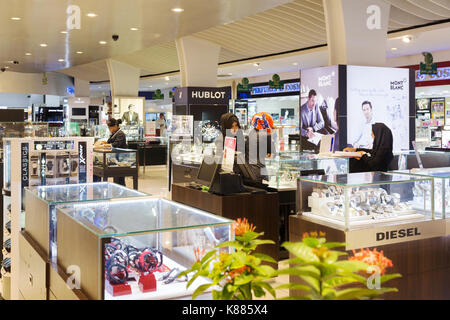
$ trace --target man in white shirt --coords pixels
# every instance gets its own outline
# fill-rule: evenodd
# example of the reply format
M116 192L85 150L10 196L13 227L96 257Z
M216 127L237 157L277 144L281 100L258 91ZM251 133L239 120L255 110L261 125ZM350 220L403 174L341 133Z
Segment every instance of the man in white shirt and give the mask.
M361 130L357 138L353 144L353 148L357 148L372 149L373 139L371 135L372 131L372 126L375 122L373 118L373 110L372 105L370 101L364 101L362 104L362 111L365 117L365 122L360 128Z
M156 129L160 129L160 135L161 137L165 136L166 130L166 120L164 118L164 114L160 112L159 119L156 120Z

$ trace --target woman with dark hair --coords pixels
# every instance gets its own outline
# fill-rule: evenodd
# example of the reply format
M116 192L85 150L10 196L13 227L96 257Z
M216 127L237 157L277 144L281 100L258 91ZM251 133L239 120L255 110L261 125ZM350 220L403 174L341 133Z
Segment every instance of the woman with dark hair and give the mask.
M360 172L383 171L388 171L390 163L394 157L392 152L393 148L393 136L391 131L384 123L376 123L372 125L372 130L373 146L371 150L365 149L346 148L344 151L358 152L361 154L361 158L350 159L350 172Z
M217 137L216 142L216 155L222 155L224 146L225 137L231 137L236 138L236 150L244 152L244 135L241 129L240 125L239 120L235 114L231 113L226 113L221 116L220 121L220 127L222 134Z

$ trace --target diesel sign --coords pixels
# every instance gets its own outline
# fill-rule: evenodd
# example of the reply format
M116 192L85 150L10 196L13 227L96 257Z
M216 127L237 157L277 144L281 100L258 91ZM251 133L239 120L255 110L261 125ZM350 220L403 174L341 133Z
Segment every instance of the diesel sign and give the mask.
M380 241L385 240L400 238L418 236L422 235L421 234L418 230L418 228L407 228L409 229L391 230L393 231L382 232L376 233L376 241Z

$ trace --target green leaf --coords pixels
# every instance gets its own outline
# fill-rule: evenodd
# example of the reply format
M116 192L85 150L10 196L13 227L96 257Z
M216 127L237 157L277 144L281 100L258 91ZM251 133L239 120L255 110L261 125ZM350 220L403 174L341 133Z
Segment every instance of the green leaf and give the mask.
M254 268L257 274L261 276L268 277L273 277L277 275L277 271L273 268L270 266L266 265L262 265Z
M272 286L268 283L264 281L259 281L255 284L258 285L265 289L266 289L267 293L268 291L276 300L276 293Z
M285 297L277 299L278 300L313 300L310 297L306 296L287 296L289 297Z
M363 270L367 270L365 269L369 266L367 264L359 261L343 260L342 261L338 261L334 263L335 266L348 272L357 272Z
M288 283L279 286L275 288L275 290L286 289L298 290L305 291L310 291L311 289L311 288L305 285L294 283Z
M202 258L200 262L202 265L217 252L217 250L213 250L211 251L210 251Z
M269 244L275 244L275 242L271 240L263 240L255 239L257 240L252 240L251 243L253 245L260 246L258 245Z
M259 237L260 236L264 235L264 233L248 232L247 231L244 235L240 236L235 236L236 240L244 242L250 242L250 241L255 239Z
M307 262L318 262L319 258L313 253L313 249L305 244L301 242L294 243L292 242L284 242L282 246L291 253L297 257L302 259Z
M327 243L323 243L321 246L325 247L329 249L335 248L338 247L345 247L346 245L345 243L335 242L329 242ZM345 254L347 254L346 252Z
M257 284L253 283L252 284L252 290L255 297L259 298L265 296L266 293L265 292L261 286Z
M329 287L333 288L346 284L358 282L353 277L349 277L335 276L324 281L323 283Z
M384 275L380 277L380 283L382 284L390 280L397 278L401 278L402 276L401 274L398 273L394 274Z
M194 292L192 296L192 298L193 300L200 295L206 290L213 285L211 284L205 284L200 286L194 291Z
M302 242L308 246L314 248L318 247L320 243L318 239L317 238L313 238L307 237L302 239Z
M361 288L351 288L349 289L342 290L338 292L337 291L336 299L339 300L363 299L365 298L377 296L389 292L397 292L398 290L394 288L369 289Z
M267 255L260 253L253 253L252 255L257 258L261 259L263 261L275 263L277 263L277 261L271 257Z
M199 277L200 273L198 273L198 272L194 274L187 284L186 288L189 288L190 286L196 279L197 278Z
M215 248L230 247L234 248L238 250L243 248L244 247L240 242L236 241L227 241L222 243L221 243L215 246Z
M245 285L246 284L250 282L254 279L254 276L252 275L243 275L236 277L234 280L234 285L239 286Z

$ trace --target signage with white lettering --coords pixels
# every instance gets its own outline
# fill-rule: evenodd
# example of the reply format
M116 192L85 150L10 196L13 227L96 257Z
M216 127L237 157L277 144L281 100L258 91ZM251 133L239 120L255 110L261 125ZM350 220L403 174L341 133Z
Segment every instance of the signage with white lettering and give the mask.
M231 88L229 87L220 88L192 87L185 87L183 88L176 88L174 95L175 100L175 104L201 104L203 105L224 104L228 105L229 101L231 98Z
M293 83L285 83L283 89L272 89L268 86L270 85L262 86L257 86L252 88L252 93L251 91L252 96L261 95L273 94L280 93L296 92L300 92L300 84L299 82L295 82Z
M450 80L450 66L448 67L437 68L437 74L433 75L426 74L422 74L419 70L416 70L416 74L415 81L418 82L434 81L441 80Z
M79 183L86 183L87 181L87 160L86 162L87 154L86 152L87 146L86 142L79 142L78 144L79 158Z
M21 143L21 182L22 188L29 186L29 144L27 143Z
M403 224L376 228L378 227L364 229L347 231L346 234L346 250L358 249L405 242L410 241L444 236L446 231L446 227L442 220L431 220L413 223Z

